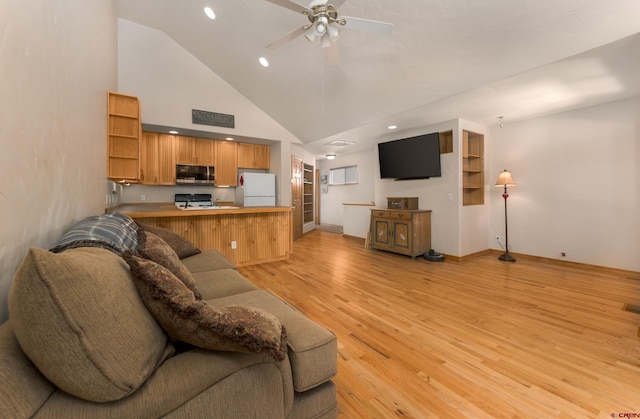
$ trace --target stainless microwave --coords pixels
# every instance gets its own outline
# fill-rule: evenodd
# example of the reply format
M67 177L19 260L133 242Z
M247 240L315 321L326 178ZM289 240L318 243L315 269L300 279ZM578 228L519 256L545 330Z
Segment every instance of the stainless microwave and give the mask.
M195 165L177 164L176 167L176 185L192 185L211 186L215 186L214 175L214 166Z

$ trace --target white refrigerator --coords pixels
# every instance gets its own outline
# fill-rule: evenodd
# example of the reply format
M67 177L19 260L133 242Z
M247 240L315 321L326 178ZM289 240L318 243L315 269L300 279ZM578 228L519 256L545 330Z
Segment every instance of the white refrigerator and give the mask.
M268 206L275 206L276 202L276 179L275 174L269 173L256 173L248 172L239 174L238 183L236 190L236 196L235 203L245 207Z

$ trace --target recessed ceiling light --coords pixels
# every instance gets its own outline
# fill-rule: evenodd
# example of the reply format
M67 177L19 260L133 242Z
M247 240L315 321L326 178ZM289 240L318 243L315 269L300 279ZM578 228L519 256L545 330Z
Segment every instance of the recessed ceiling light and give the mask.
M389 125L387 128L391 130L396 129L397 127L397 125Z
M235 139L231 137L226 137L225 139L229 141L233 141Z
M178 134L179 132L175 130L170 130L169 133L172 134Z
M259 60L260 64L264 67L269 67L269 64L268 60L264 57L260 57Z
M334 140L328 143L325 143L325 145L328 145L340 147L344 147L349 146L355 144L354 142L341 140Z
M214 11L209 7L205 7L204 10L205 14L212 20L214 20L216 16L215 15Z

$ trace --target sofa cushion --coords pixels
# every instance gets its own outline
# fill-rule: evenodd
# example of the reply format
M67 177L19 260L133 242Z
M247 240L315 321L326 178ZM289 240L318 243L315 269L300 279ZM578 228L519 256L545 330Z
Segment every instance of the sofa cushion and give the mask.
M58 253L69 249L81 247L99 247L104 248L118 254L128 250L136 251L137 247L137 226L131 218L124 214L116 212L111 212L99 215L87 217L77 223L65 233L51 251Z
M193 274L198 289L201 293L203 299L207 300L259 289L254 284L234 269L219 269L214 271L202 272L197 272Z
M209 250L205 250L198 254L182 259L182 261L187 268L193 273L209 271L221 269L235 269L237 267L216 250L210 249Z
M196 300L192 291L188 288L166 268L154 262L132 254L125 254L125 258L136 278L135 282L139 292L148 309L172 338L203 348L226 351L268 353L276 360L284 359L287 352L285 329L275 317L269 313L252 307L232 305L221 307L215 307L203 301Z
M138 246L140 255L161 265L168 269L192 291L197 299L201 299L201 295L197 288L194 277L186 266L182 263L174 250L162 239L153 233L142 230L138 235Z
M265 290L257 290L207 301L211 304L217 306L222 306L234 304L241 305L248 305L265 310L274 315L287 330L288 335L287 342L289 349L288 353L291 364L295 391L305 391L329 380L337 373L337 341L335 335L330 331L311 320L287 303Z
M183 259L190 256L198 254L201 252L191 241L168 229L150 225L139 221L135 221L139 229L150 232L158 236L166 242L176 253L180 259Z
M99 402L118 400L134 392L174 350L166 335L146 309L137 292L130 272L124 260L108 250L97 248L77 248L58 254L32 247L18 269L9 293L9 311L15 335L23 351L42 373L52 382L66 392L83 399Z

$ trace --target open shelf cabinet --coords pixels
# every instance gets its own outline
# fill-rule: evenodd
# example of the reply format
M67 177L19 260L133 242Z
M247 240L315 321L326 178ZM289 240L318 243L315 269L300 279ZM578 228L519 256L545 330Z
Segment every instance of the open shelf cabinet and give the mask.
M484 135L463 130L462 147L462 175L463 197L463 205L484 205Z
M303 166L303 223L314 222L314 166L304 163Z
M114 92L108 92L108 156L107 177L119 183L138 183L140 175L140 163L139 163L141 131L140 106L138 98Z

